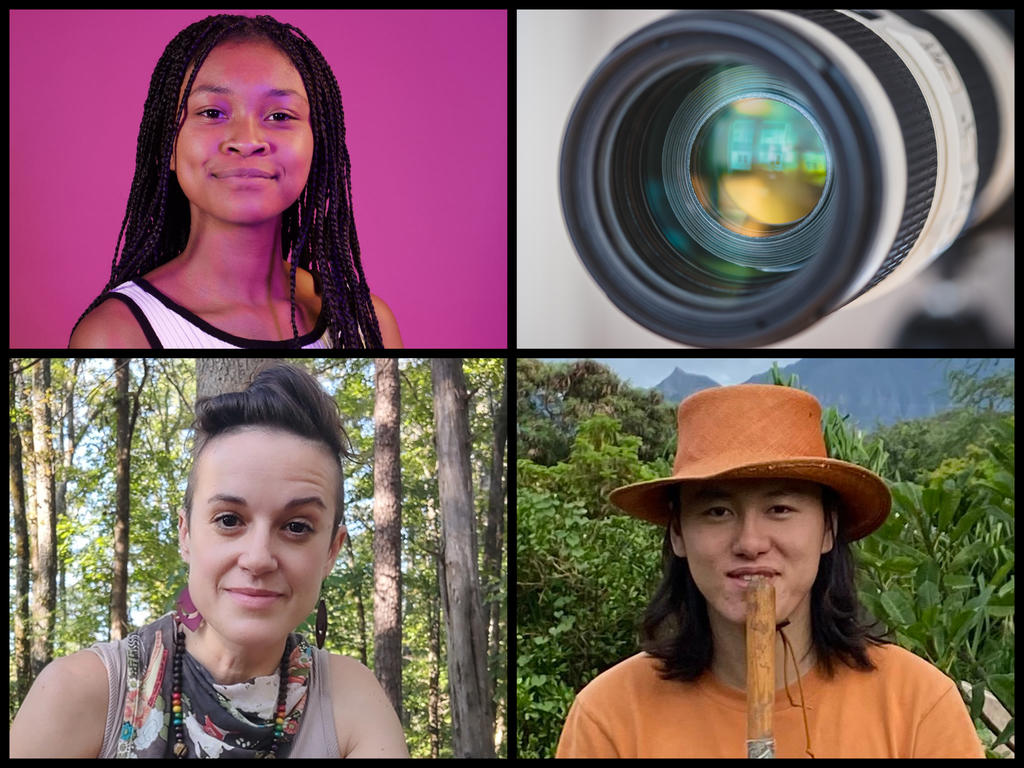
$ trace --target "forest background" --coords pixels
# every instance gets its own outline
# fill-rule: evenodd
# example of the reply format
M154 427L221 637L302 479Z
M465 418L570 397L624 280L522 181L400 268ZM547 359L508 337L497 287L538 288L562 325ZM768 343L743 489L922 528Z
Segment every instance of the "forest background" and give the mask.
M598 673L639 652L639 620L661 576L662 529L618 512L606 499L615 487L671 475L676 445L676 410L656 390L631 387L605 366L590 360L554 363L522 358L517 364L516 639L516 742L519 757L553 757L573 696ZM858 595L877 631L930 662L959 684L989 757L1013 757L1014 722L1014 371L995 372L988 360L974 360L963 370L946 369L954 407L933 417L898 423L867 435L850 427L846 415L826 407L822 419L828 455L867 467L885 479L893 497L892 513L879 531L852 545L858 569ZM800 387L797 377L784 377L773 368L773 383Z
M337 403L356 458L344 463L346 544L322 591L330 614L326 649L354 657L381 676L382 667L396 668L399 682L384 686L401 718L412 757L503 756L507 755L507 664L506 515L507 363L504 359L287 360L308 369ZM10 359L11 484L10 581L10 719L42 666L54 658L119 637L169 611L186 581L186 566L179 556L176 523L190 466L191 431L197 388L204 394L242 389L259 361L168 359ZM401 515L395 548L400 558L400 579L381 579L383 547L373 534L381 500L390 492ZM375 490L374 463L381 450L395 452L401 471ZM447 603L471 606L465 619L479 621L481 648L468 646L469 627L450 629L460 619ZM398 428L396 445L381 445L381 419ZM396 625L401 628L393 659L379 653ZM391 372L385 406L378 385L384 367ZM393 615L375 615L375 604L394 603ZM313 635L312 616L297 631ZM469 553L463 563L452 561L459 548Z

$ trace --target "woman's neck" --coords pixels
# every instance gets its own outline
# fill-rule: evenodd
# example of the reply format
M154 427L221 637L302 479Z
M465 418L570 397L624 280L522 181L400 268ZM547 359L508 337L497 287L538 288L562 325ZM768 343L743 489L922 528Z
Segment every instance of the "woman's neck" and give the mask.
M186 249L174 260L174 279L191 293L212 302L263 308L280 301L288 301L290 296L289 266L282 260L281 220L278 216L275 221L243 226L220 222L215 225L194 221Z
M216 683L224 685L244 682L256 677L272 675L279 669L287 638L271 643L262 643L251 646L241 646L227 640L205 622L194 632L184 627L186 649L210 674Z

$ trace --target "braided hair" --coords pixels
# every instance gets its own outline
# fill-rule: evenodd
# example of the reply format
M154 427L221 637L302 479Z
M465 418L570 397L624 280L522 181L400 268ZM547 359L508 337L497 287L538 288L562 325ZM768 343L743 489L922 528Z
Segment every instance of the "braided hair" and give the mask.
M194 80L209 53L218 43L256 40L270 42L287 55L300 74L308 94L314 143L309 179L298 199L283 214L281 234L283 256L290 257L290 291L293 338L297 339L295 291L297 267L302 266L320 279L331 344L337 348L383 347L382 338L361 263L352 207L350 159L345 141L344 115L338 82L321 52L301 30L267 15L252 17L223 14L210 16L185 28L168 44L153 71L139 132L136 156L136 169L112 264L110 278L99 297L85 310L75 326L105 298L104 294L113 287L140 276L169 261L185 249L190 231L190 205L168 164L181 126ZM189 67L193 66L179 105L179 89Z

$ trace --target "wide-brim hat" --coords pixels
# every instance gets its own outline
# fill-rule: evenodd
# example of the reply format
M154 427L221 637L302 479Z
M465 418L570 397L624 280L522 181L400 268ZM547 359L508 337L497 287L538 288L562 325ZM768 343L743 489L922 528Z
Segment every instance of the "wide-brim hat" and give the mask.
M799 389L776 385L745 384L705 389L686 398L678 408L678 442L672 476L620 487L610 493L610 501L629 514L662 526L667 525L671 516L670 498L676 486L689 481L774 478L807 480L830 487L839 495L841 520L848 540L863 538L882 525L890 511L891 496L882 478L861 466L828 457L822 431L820 403L812 395Z

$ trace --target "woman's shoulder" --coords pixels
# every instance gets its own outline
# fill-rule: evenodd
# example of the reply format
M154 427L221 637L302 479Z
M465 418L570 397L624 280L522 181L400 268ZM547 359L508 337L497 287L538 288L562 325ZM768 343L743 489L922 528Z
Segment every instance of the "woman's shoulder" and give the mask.
M84 650L54 660L46 666L35 680L15 718L10 730L10 756L17 757L98 757L102 748L107 714L109 691L106 667L95 653ZM46 738L46 732L60 734L60 739Z
M409 757L401 724L389 700L372 672L363 664L347 656L331 653L329 659L331 682L330 687L340 754L344 757Z
M666 683L662 676L661 660L647 652L639 652L615 664L594 677L580 692L579 697L590 700L600 700L605 699L609 702L618 701L624 703L627 692L632 698L639 690L651 695L666 688L676 688L677 686Z
M378 296L371 293L371 300L377 317L383 343L385 348L402 348L403 344L396 319L390 307Z
M149 348L150 344L129 306L122 300L109 297L85 315L74 330L69 342L69 348Z

